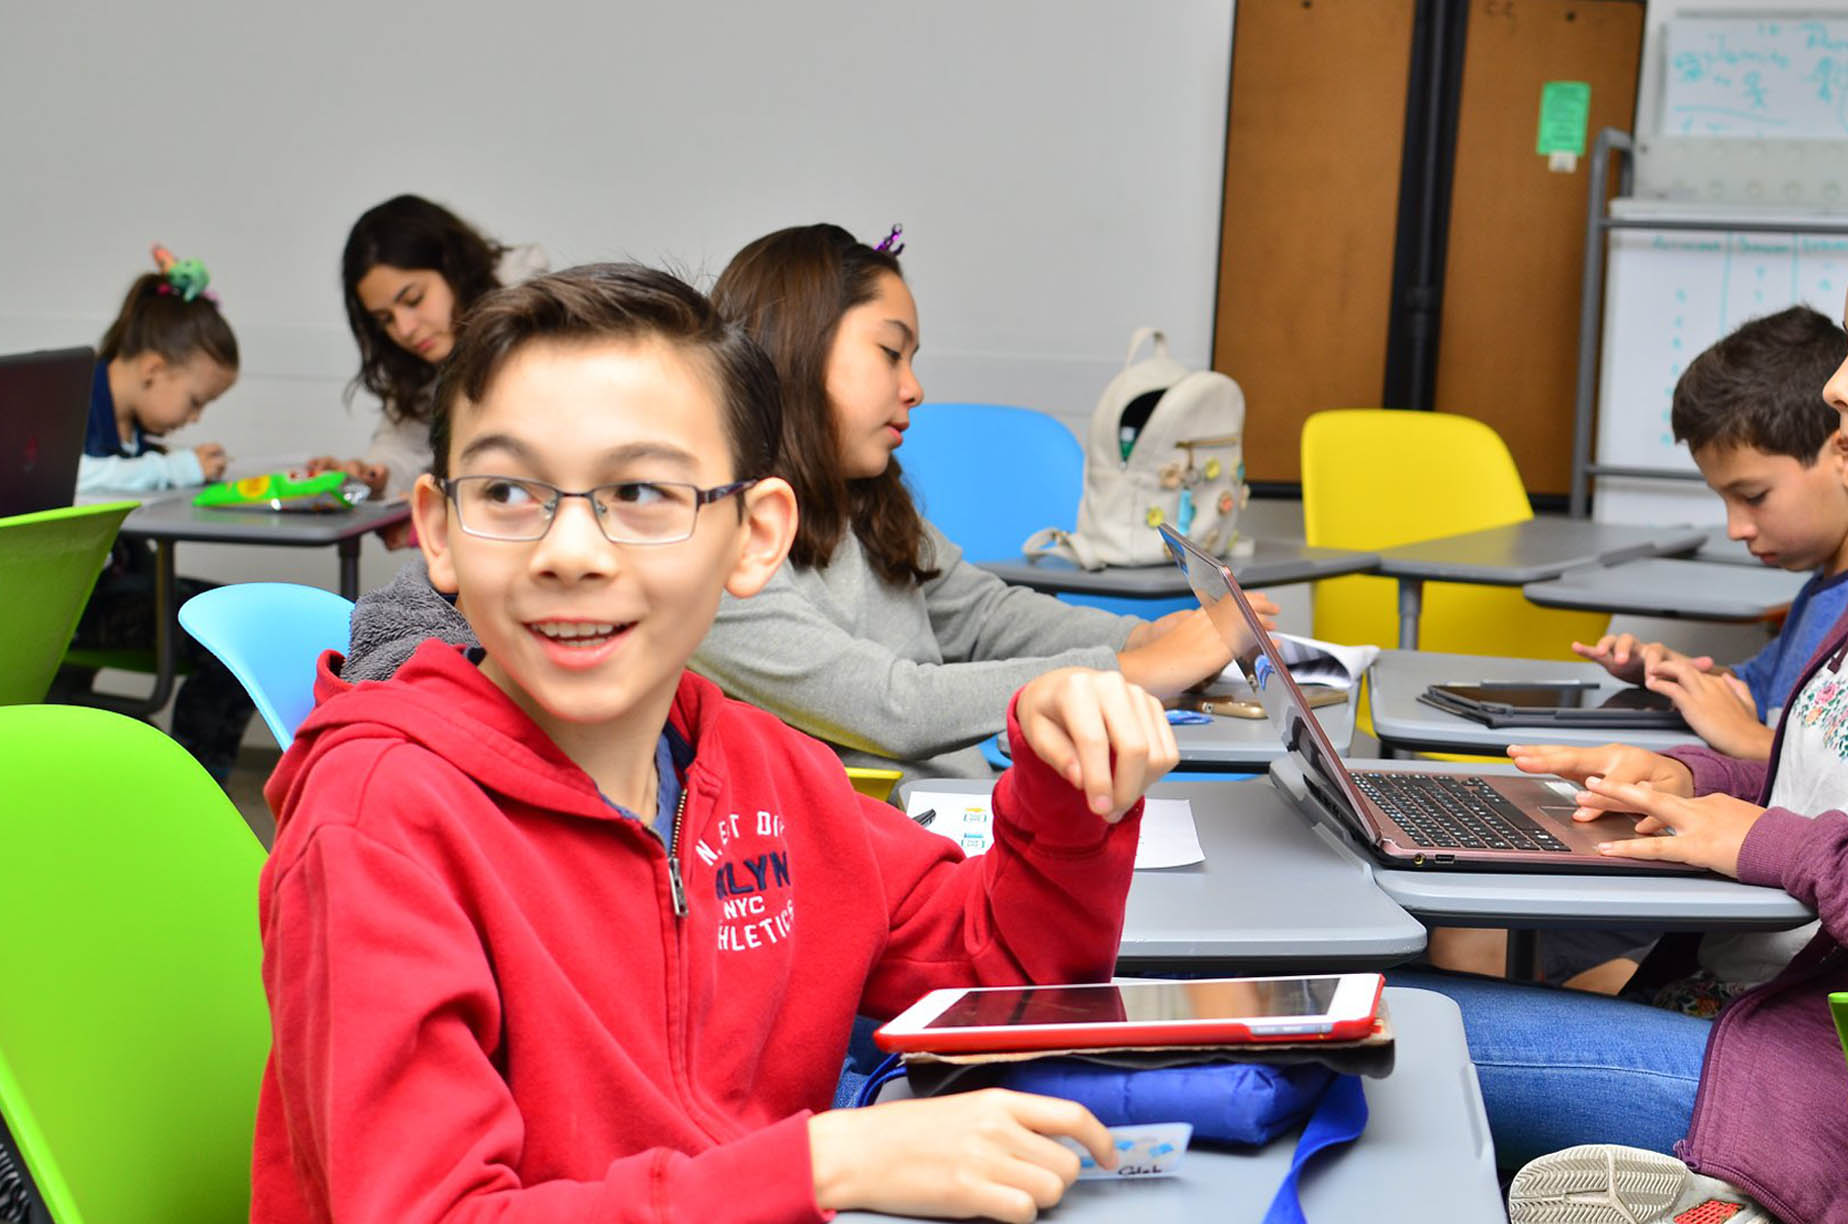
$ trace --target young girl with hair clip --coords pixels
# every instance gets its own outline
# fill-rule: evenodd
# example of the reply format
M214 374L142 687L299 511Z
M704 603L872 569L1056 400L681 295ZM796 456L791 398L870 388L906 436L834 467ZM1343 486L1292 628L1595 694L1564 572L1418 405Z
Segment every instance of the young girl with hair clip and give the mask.
M852 765L900 765L911 775L985 777L992 773L978 746L1002 728L1007 695L1036 675L1065 666L1113 669L1163 699L1216 674L1230 661L1228 648L1202 612L1188 610L1151 623L1065 603L1004 582L963 560L959 550L918 513L893 455L924 392L911 367L921 339L917 311L892 245L898 229L875 249L836 225L818 224L773 232L740 250L713 287L714 305L749 331L771 356L782 384L784 415L777 474L793 485L801 515L790 557L764 591L749 602L727 598L692 665L733 694L828 742ZM1275 613L1274 605L1258 597L1260 612Z
M337 468L369 483L375 495L404 495L430 463L429 426L436 369L452 348L457 322L470 305L491 289L524 280L546 270L545 254L535 246L508 247L491 240L448 209L416 195L403 194L367 210L351 228L342 256L343 299L349 323L360 351L361 365L346 392L348 401L362 389L381 400L382 416L365 457L344 462L325 456L310 461L311 472Z
M223 448L214 442L167 453L155 441L167 432L196 421L205 407L232 386L238 374L238 344L213 295L207 291L209 273L197 259L177 260L164 247L153 248L157 270L136 278L100 343L78 485L79 492L110 490L139 492L197 484L222 477L227 462ZM179 687L173 706L172 735L222 784L228 777L253 707L243 687L218 660L186 634L178 634L179 657L192 671ZM119 539L75 631L74 644L85 649L148 650L154 645L154 559L148 543ZM95 672L66 667L55 682L51 700L68 700L88 690ZM176 582L176 604L183 602L211 585L180 577Z

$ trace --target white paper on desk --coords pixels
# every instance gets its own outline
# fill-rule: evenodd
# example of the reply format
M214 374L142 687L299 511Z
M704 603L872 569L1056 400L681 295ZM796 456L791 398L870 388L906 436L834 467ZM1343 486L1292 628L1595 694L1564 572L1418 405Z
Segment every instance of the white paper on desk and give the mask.
M1205 861L1190 804L1187 799L1149 798L1145 802L1134 868L1155 869L1189 865ZM935 812L928 829L957 843L970 857L985 852L992 843L992 812L989 795L912 790L907 801L907 815L914 818L925 811Z
M1320 684L1350 692L1378 656L1379 648L1371 645L1347 646L1284 633L1271 633L1272 639L1295 680L1300 684ZM1221 673L1221 680L1235 684L1246 680L1235 661Z

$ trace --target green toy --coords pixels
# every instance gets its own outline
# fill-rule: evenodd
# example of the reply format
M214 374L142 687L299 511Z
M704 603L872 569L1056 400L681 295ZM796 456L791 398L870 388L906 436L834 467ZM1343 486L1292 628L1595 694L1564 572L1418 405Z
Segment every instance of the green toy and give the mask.
M224 509L243 509L260 508L278 511L307 512L344 511L365 499L369 491L362 482L352 481L342 472L332 471L312 476L282 472L207 485L193 500L194 506Z

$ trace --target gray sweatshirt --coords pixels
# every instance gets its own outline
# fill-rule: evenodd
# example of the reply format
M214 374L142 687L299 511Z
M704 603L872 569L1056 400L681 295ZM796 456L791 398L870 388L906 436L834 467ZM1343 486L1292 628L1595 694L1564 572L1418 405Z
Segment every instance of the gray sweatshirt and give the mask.
M691 663L726 691L835 746L847 765L903 768L907 777L992 777L978 745L1004 727L1009 698L1022 685L1046 671L1067 666L1116 669L1116 654L1140 620L1073 605L1012 585L962 560L960 550L927 522L924 558L941 575L919 586L889 585L873 570L857 538L847 534L826 566L801 570L786 562L762 592L748 599L723 598L716 621Z

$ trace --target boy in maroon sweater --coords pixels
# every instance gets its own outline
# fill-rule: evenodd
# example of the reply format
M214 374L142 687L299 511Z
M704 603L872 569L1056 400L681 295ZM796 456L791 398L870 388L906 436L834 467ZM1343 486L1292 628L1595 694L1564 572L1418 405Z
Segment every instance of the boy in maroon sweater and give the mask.
M842 1208L1025 1220L1058 1200L1079 1169L1065 1135L1112 1164L1109 1133L1073 1103L998 1092L825 1113L855 1011L888 1016L937 986L1102 979L1113 965L1145 788L1177 759L1160 705L1113 673L1053 671L1017 693L1007 722L1017 765L995 787L995 848L975 861L887 806L858 798L830 750L683 670L725 591L748 597L782 563L795 520L789 485L768 475L779 429L775 378L760 350L678 280L629 265L577 269L495 292L470 312L437 388L434 472L415 487L414 517L434 586L457 596L481 649L427 642L390 682L346 685L324 659L319 702L266 790L279 822L259 901L275 1041L259 1100L252 1217L266 1221L809 1220Z

